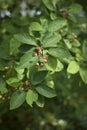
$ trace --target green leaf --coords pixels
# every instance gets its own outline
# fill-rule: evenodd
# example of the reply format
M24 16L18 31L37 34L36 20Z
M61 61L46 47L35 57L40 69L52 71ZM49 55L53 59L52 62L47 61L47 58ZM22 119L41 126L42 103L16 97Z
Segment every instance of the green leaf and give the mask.
M15 69L17 73L17 77L20 81L21 80L24 78L24 69L15 68Z
M51 0L42 0L44 4L50 11L54 11L55 9L51 2Z
M45 65L47 69L47 70L54 71L56 70L57 64L57 59L54 57L50 55L49 54L48 61Z
M1 94L7 93L8 91L6 87L6 85L5 81L1 78L0 79L0 90Z
M69 12L75 14L81 13L82 9L82 6L79 4L72 4L70 7Z
M71 55L67 49L63 48L50 48L48 51L49 54L60 59L66 59L67 57L67 59L71 58Z
M87 41L84 41L82 48L83 54L85 59L86 58L87 60Z
M0 57L1 59L5 59L8 60L10 58L9 53L9 39L10 41L9 36L7 36L4 34L3 33L0 37ZM2 39L4 40L1 40Z
M12 78L13 76L13 78L17 76L17 73L14 68L12 68L8 70L6 74L6 79Z
M12 40L11 38L10 45L10 49L11 53L15 55L16 54L19 52L19 48L21 45L21 43L17 41L17 40L13 38Z
M58 72L62 71L64 67L62 63L58 60L57 59L57 63L56 72Z
M42 31L43 29L41 25L37 22L32 22L29 28L29 31Z
M68 15L68 19L75 23L77 23L77 18L74 14L70 13Z
M48 87L53 88L54 88L54 81L52 80L48 80L46 84L47 84Z
M28 68L34 65L35 65L36 61L37 63L38 57L34 56L33 57L33 52L31 51L29 51L23 55L20 59L20 61L18 67L18 68L23 69L24 68Z
M67 26L67 21L64 19L60 18L56 20L50 22L48 26L48 30L49 32L53 32L58 30L64 27L65 26Z
M37 101L38 97L38 95L35 91L31 90L28 90L26 97L26 101L32 108L33 106L32 107L33 103L33 102Z
M7 84L13 87L18 87L20 84L20 80L19 79L15 77L12 77L6 80L6 82Z
M36 46L37 45L35 39L33 39L33 38L28 35L30 34L18 34L14 35L14 38L18 40L19 42L27 44L34 46Z
M30 80L34 86L35 85L41 83L46 77L48 72L46 71L37 71L34 69L30 71Z
M59 34L55 35L54 35L47 37L47 36L44 38L42 43L43 47L47 47L45 48L52 47L57 47L57 43L61 40L61 35Z
M82 68L81 66L80 71L80 75L84 83L87 84L87 68Z
M47 86L43 85L37 85L39 86L35 87L36 90L39 94L48 98L52 98L56 96L56 94L55 90Z
M56 20L57 19L57 15L56 14L52 12L50 15L51 20Z
M55 8L56 6L56 5L58 2L58 0L52 0L52 3Z
M79 66L77 62L75 61L71 61L68 66L67 71L68 73L75 74L79 71Z
M45 102L44 101L44 97L41 96L41 94L38 98L38 100L36 102L37 106L42 108L43 107L44 107Z
M77 40L76 40L72 42L72 45L76 47L79 47L81 45L79 41Z
M20 74L20 75L24 73L24 69L15 68L18 74Z
M24 91L18 90L14 92L11 97L10 104L10 110L16 109L17 108L21 106L24 102L26 98L26 93Z
M68 39L64 39L64 42L69 50L70 49L72 48L72 44L71 43Z

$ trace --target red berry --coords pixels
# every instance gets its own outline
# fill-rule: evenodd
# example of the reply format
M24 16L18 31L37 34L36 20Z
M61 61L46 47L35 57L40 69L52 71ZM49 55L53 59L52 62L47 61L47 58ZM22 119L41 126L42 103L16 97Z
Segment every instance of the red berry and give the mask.
M41 51L42 47L40 46L36 46L36 48L35 49L39 51Z
M27 80L25 82L26 87L27 86L31 83Z

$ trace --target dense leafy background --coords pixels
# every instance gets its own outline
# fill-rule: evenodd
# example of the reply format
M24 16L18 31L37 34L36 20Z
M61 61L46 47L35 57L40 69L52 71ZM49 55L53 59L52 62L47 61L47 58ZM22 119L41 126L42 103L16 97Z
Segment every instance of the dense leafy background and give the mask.
M87 88L87 40L87 17L87 8L86 6L87 2L84 0L83 1L79 0L71 0L67 1L63 0L28 0L24 1L20 0L19 1L15 0L0 0L0 129L3 130L13 129L22 130L59 130L87 130L87 96L86 92ZM54 99L48 99L52 97ZM11 112L12 109L16 109ZM9 109L9 103L10 105L10 110Z

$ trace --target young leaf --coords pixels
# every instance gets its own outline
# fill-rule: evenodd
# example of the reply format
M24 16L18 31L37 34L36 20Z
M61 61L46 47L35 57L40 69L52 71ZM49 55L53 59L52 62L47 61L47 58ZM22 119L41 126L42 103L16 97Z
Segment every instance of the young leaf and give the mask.
M48 98L51 98L56 96L56 94L55 90L47 86L43 85L39 85L35 87L36 90L39 94Z
M57 63L56 72L58 72L62 71L64 67L62 63L58 60L57 59Z
M7 84L13 87L18 87L20 84L20 80L18 78L14 77L7 79L6 82Z
M68 66L67 71L68 73L75 74L79 71L79 66L77 62L75 61L71 61Z
M18 90L14 92L11 97L10 104L10 110L11 110L15 109L21 106L24 102L26 97L26 93L24 91Z
M57 64L57 59L54 57L50 55L49 54L48 61L45 65L47 69L47 70L54 71L56 70Z
M26 97L26 101L32 108L33 106L32 107L33 103L33 102L37 101L38 97L38 95L35 91L31 90L28 90Z
M37 22L32 22L29 28L29 31L42 31L43 29L41 25Z

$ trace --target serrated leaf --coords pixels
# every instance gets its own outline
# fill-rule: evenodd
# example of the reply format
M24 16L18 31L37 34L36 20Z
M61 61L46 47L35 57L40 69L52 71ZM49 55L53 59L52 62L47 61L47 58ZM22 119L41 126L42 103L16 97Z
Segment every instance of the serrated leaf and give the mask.
M30 34L18 34L14 35L14 38L18 40L19 42L27 44L34 46L36 46L37 45L35 39L33 39L33 38L28 35Z
M61 40L61 35L59 34L55 35L53 35L49 37L46 36L43 40L42 44L44 48L45 46L45 48L52 47L57 47L57 43Z
M10 104L10 110L11 110L15 109L21 106L24 102L26 97L26 93L24 91L18 90L14 92L11 97Z
M60 19L60 18L56 20L50 22L48 26L48 30L49 32L53 32L58 30L62 28L67 25L67 21L64 19Z
M34 102L36 102L38 98L38 94L34 91L32 90L28 90L26 97L26 102L32 107L34 106L32 106Z
M68 73L75 74L79 71L79 66L77 62L75 61L71 61L68 66L67 71Z
M56 96L56 93L54 89L47 87L49 86L41 85L37 85L39 86L35 87L36 90L39 94L48 98L52 98Z
M84 83L87 84L87 68L82 68L81 66L80 71L80 75Z

